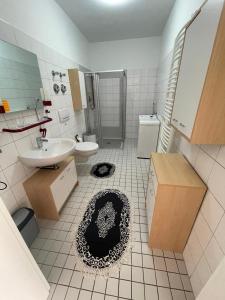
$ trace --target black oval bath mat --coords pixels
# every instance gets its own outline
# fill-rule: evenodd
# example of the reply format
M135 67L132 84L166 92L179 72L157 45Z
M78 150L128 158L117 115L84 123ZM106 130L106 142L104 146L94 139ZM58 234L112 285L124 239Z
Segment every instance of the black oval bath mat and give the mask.
M100 270L111 266L117 262L121 257L126 249L128 244L130 233L130 205L126 195L117 190L111 189L107 189L100 192L95 195L90 202L86 210L77 232L75 244L78 256L86 266Z
M115 165L110 163L104 162L103 163L99 163L93 166L90 173L93 176L99 178L104 178L112 176L115 170Z

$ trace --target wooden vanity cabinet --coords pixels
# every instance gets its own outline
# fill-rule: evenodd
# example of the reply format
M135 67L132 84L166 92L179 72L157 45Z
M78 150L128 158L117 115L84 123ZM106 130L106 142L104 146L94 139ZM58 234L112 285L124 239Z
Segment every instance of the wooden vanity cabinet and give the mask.
M68 72L70 84L72 100L74 109L74 111L78 111L87 108L86 90L85 83L84 73L80 71L77 69L69 69Z
M59 213L71 192L78 183L75 162L73 156L69 156L66 160L58 164L59 168L55 170L41 169L29 178L23 184L28 197L33 209L38 218L42 218L58 220L59 218Z
M200 12L187 29L185 39L181 62L178 79L172 116L171 124L193 144L225 144L225 90L224 86L225 70L225 61L224 57L225 49L225 8L222 0L208 0L202 8Z
M183 252L185 246L202 202L207 189L204 183L183 156L179 154L170 154L152 153L146 202L147 214L149 230L149 246L153 248Z

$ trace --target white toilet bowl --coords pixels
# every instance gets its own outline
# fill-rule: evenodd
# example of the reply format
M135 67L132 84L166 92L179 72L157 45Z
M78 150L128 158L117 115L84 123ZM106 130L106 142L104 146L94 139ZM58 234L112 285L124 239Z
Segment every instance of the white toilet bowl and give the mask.
M89 159L87 158L93 155L96 154L99 148L99 147L97 143L89 142L79 142L81 143L76 143L75 151L75 155L79 157Z

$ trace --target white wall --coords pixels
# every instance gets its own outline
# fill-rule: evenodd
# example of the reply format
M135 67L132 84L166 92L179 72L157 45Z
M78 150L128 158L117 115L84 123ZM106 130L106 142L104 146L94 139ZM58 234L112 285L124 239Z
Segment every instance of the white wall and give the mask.
M78 29L70 19L54 0L0 0L0 18L12 25L26 34L74 61L85 66L88 66L88 42Z
M106 42L91 43L89 49L90 68L95 71L102 70L127 69L127 98L126 121L126 138L137 138L138 132L138 114L153 114L153 103L155 92L155 85L159 60L161 39L160 37L151 37L149 38L131 39Z
M215 145L202 145L200 146L191 144L184 138L178 132L175 141L177 151L181 153L185 156L196 171L202 178L208 187L208 190L184 251L184 258L190 278L195 296L199 294L213 274L225 255L225 196L224 180L225 176L225 146ZM164 30L162 42L162 46L158 76L157 87L158 112L162 114L165 103L168 79L173 46L176 35L182 27L203 2L203 0L188 0L190 1L177 0Z
M106 42L90 43L89 52L90 68L95 71L96 70L129 69L138 69L157 68L159 60L161 37L151 37L149 38L131 39L115 41Z
M48 137L65 137L74 138L75 134L84 132L85 128L85 124L83 111L74 113L70 88L67 70L69 68L74 68L79 66L72 60L67 58L43 44L34 39L15 28L1 21L0 22L0 39L16 45L34 53L37 55L43 86L48 92L49 97L52 101L52 105L49 109L51 113L49 116L54 120L46 125ZM39 127L19 133L5 133L1 132L1 128L13 128L17 126L17 122L33 123L38 121L34 111L25 111L17 113L2 114L0 117L0 147L2 151L0 158L0 179L8 185L7 189L0 191L0 196L11 214L19 207L24 206L29 206L29 202L22 184L36 169L25 167L18 158L19 154L36 145L36 139L40 134ZM61 92L57 95L53 92L53 82L61 84L60 78L55 78L54 82L51 74L52 70L59 72L66 73L67 76L62 79L63 84L67 86L67 92L63 96ZM60 123L58 116L58 109L67 108L71 113L69 122L64 123Z
M192 16L197 9L201 6L204 1L205 0L190 0L186 1L182 0L177 0L172 10L165 27L162 36L161 59L165 58L165 57L173 48L175 38L179 31Z

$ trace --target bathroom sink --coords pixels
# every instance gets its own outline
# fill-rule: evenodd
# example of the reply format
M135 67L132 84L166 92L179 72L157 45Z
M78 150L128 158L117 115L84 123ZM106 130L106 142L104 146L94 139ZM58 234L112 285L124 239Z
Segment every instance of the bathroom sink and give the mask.
M48 140L43 142L43 146L40 148L34 148L26 151L18 157L25 165L32 167L44 167L54 165L64 160L64 159L75 151L75 146L76 144L74 140L66 138L50 138L45 140Z

